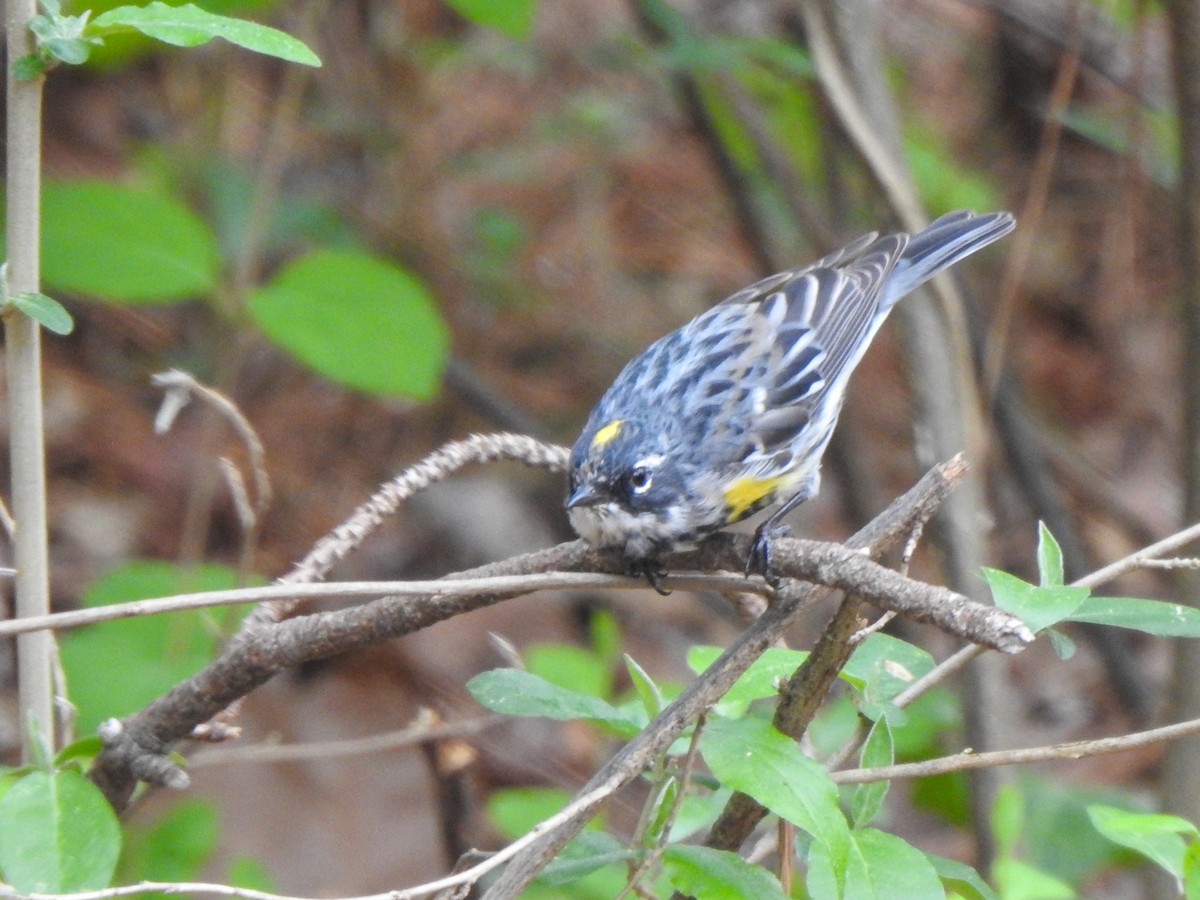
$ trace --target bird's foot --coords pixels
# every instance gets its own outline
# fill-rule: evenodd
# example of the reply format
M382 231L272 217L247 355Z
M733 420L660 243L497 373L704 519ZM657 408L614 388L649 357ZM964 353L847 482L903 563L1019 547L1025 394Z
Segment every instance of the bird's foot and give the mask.
M771 543L775 538L791 536L791 528L785 524L772 522L768 520L756 530L746 564L745 571L746 576L758 574L773 588L778 588L782 579L772 560Z

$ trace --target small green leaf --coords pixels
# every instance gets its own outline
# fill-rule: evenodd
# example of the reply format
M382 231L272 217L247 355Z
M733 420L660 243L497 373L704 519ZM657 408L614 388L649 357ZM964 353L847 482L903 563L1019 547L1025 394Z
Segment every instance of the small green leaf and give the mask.
M959 861L938 856L927 852L926 857L943 883L953 891L953 895L968 900L997 900L997 895L991 887L973 867Z
M664 708L665 704L662 693L647 672L629 655L625 653L624 660L635 690L649 719L654 717Z
M1001 896L1007 900L1076 900L1077 895L1070 885L1055 877L1029 864L1014 858L1004 858L996 861L992 868L992 875Z
M860 766L865 769L892 765L894 761L894 752L891 731L887 718L882 717L874 722L863 745L860 757ZM869 824L876 816L880 810L889 788L889 781L879 781L857 785L853 793L851 821L854 828L862 828Z
M13 306L52 332L62 335L70 334L74 325L72 317L60 303L52 298L40 293L18 293L9 298Z
M644 803L652 811L643 834L643 844L648 847L658 844L673 808L677 803L681 783L675 776L667 775L659 784L655 785L653 793ZM667 843L664 839L661 843Z
M725 716L734 717L743 713L747 706L753 701L777 696L779 684L788 680L808 656L807 651L798 651L785 648L772 647L767 649L738 679L722 698L716 710ZM708 646L696 646L689 649L687 657L688 666L697 674L703 673L723 652L723 648Z
M667 847L663 855L663 865L671 885L675 890L698 900L744 900L749 897L758 900L786 900L787 896L777 878L765 869L748 863L736 853L699 846L674 845Z
M1185 605L1148 599L1105 597L1089 597L1069 616L1069 620L1138 630L1152 635L1178 637L1200 637L1200 610Z
M49 772L53 771L53 755L48 736L45 730L45 723L40 723L31 709L26 724L26 741L32 765L39 770Z
M41 44L51 56L64 63L74 65L79 65L87 61L90 54L90 47L88 42L79 39L49 38Z
M75 740L55 754L54 765L60 768L74 761L89 761L99 754L103 749L103 743L97 734Z
M469 21L482 26L496 29L516 39L524 39L528 36L532 28L535 7L534 0L446 0L447 4Z
M1042 632L1050 641L1053 648L1058 658L1065 661L1071 659L1074 655L1077 649L1076 643L1069 635L1064 632L1054 628L1049 628Z
M1071 616L1087 599L1091 591L1087 588L1066 586L1044 587L1032 585L1008 573L996 569L984 568L983 575L990 588L997 606L1017 616L1034 632L1039 632Z
M854 651L840 675L858 688L867 702L874 704L886 703L906 689L916 680L931 671L935 664L928 651L887 634L874 633Z
M56 291L92 295L116 303L159 303L201 296L214 290L219 266L216 238L208 227L177 198L157 191L137 189L97 179L71 182L48 182L43 186L41 251L44 283Z
M540 716L558 720L587 719L605 724L626 735L632 735L640 728L639 723L615 707L598 697L558 686L540 677L518 669L504 668L481 673L470 680L466 686L478 702L489 709L509 715Z
M279 30L256 23L211 13L192 4L173 6L160 2L153 2L145 6L121 6L97 16L88 30L89 34L102 35L135 31L172 45L187 47L197 46L218 37L249 50L289 61L311 66L321 66L320 59L303 42Z
M248 298L248 310L255 321L271 339L317 371L341 383L367 391L426 399L436 394L446 360L448 342L445 325L427 289L412 274L392 264L358 251L318 251L289 263L275 278Z
M1178 816L1137 812L1106 805L1093 805L1086 809L1093 825L1100 833L1113 842L1136 851L1163 868L1174 877L1182 890L1186 844L1183 835L1195 839L1200 833L1194 824Z
M74 769L52 772L36 771L21 779L0 798L0 870L5 880L22 893L42 892L57 893L95 889L107 886L115 868L120 850L120 830L114 812L97 787Z
M47 68L47 61L36 54L28 54L16 58L12 64L12 72L15 79L22 81L34 79L44 74Z
M839 806L837 789L824 768L804 754L795 741L779 733L769 722L749 717L734 721L715 716L709 722L700 739L702 754L710 769L723 785L748 794L771 811L810 834L818 841L830 845L834 858L842 858L849 830Z
M1064 567L1060 546L1044 523L1039 522L1039 539L1037 551L1040 585L1044 587L1064 586Z

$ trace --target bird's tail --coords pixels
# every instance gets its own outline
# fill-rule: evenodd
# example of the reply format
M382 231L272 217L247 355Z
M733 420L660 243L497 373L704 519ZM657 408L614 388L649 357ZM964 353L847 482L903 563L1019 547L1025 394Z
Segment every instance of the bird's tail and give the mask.
M888 281L881 309L886 309L939 272L1012 231L1016 223L1009 212L995 212L978 215L969 211L961 210L943 215L921 231L911 237Z

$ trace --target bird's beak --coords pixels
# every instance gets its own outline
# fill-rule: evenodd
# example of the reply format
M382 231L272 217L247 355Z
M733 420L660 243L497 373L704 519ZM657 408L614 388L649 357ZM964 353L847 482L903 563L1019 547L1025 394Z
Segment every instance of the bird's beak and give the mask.
M566 502L566 508L571 509L583 506L588 506L597 504L604 499L602 493L596 489L593 485L585 483L580 485L571 493Z

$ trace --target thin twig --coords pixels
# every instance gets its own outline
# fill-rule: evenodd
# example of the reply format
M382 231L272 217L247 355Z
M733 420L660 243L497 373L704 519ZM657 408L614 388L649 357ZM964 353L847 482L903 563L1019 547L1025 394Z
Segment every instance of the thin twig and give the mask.
M24 619L0 621L0 637L43 630L65 630L112 620L175 612L183 610L284 600L341 599L373 600L384 597L410 597L431 595L462 596L488 592L600 589L634 590L646 588L645 578L587 572L547 572L534 574L420 581L337 582L309 584L285 584L181 594L75 610ZM667 588L684 591L747 592L769 594L772 590L761 578L696 572L675 572L664 576L663 583Z
M252 507L260 517L270 503L272 491L264 447L254 428L233 401L217 390L201 383L188 373L177 368L151 375L151 383L164 391L164 399L155 421L155 431L161 434L169 430L178 414L193 397L198 398L222 416L233 428L246 448L255 489Z
M188 757L188 769L246 763L265 764L339 758L388 751L415 745L427 740L470 737L506 721L508 717L497 714L463 721L433 725L419 724L387 733L346 740L292 744L262 744L247 746L217 747L201 751Z
M832 780L839 784L857 784L901 778L923 777L957 771L1056 760L1073 759L1129 751L1157 743L1165 742L1200 733L1200 719L1115 737L1078 741L1040 747L981 753L964 752L957 755L919 762L863 769L848 770L831 774Z

